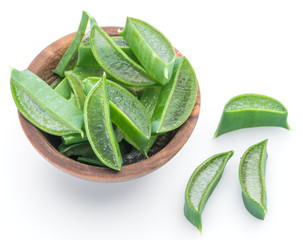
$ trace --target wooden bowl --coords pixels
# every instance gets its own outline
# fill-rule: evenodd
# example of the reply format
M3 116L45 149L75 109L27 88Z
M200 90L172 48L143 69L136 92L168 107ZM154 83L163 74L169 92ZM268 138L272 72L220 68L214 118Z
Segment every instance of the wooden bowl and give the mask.
M159 152L147 159L139 162L128 165L122 167L121 171L117 171L102 167L87 165L76 161L67 157L59 152L54 146L55 144L46 137L46 135L29 122L19 113L19 119L22 127L28 139L38 152L46 159L55 166L69 174L87 180L99 182L117 182L129 180L143 176L157 169L169 161L183 146L189 138L195 126L198 119L200 108L200 92L198 88L197 99L193 110L187 121L180 127L175 135L169 143ZM37 75L49 84L50 84L58 77L53 72L60 59L72 41L76 33L72 33L54 42L44 49L32 62L29 66L28 69ZM119 36L118 29L123 29L120 27L102 27L110 36ZM182 54L176 49L177 56L182 56Z

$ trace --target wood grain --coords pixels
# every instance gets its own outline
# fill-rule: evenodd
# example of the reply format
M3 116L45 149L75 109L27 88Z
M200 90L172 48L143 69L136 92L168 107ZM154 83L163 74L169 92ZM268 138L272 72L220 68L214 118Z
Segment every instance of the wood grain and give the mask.
M143 161L128 165L122 167L121 171L117 171L106 168L88 165L76 161L67 157L59 152L56 148L56 138L54 141L50 141L43 133L24 118L19 111L19 119L22 127L28 139L38 152L53 165L71 175L87 180L99 182L117 182L129 180L143 176L159 168L169 161L183 146L188 140L194 129L198 119L200 108L200 91L198 87L197 99L193 110L187 121L179 128L177 133L167 145L160 151L158 153ZM53 82L58 76L53 73L53 71L62 56L72 41L75 34L74 32L54 42L44 49L31 63L27 69L36 74L49 84ZM102 27L110 36L119 36L118 30L124 28L120 27ZM176 53L179 58L182 54L176 49Z

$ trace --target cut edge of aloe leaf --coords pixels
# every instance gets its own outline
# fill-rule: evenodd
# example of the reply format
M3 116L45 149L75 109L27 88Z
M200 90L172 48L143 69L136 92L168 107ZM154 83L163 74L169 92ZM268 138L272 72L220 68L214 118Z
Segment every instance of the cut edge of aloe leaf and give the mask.
M217 128L213 137L213 139L214 139L226 133L238 130L245 128L260 127L264 126L264 127L268 126L269 127L279 127L287 129L287 130L291 130L291 129L287 121L288 112L285 106L279 101L278 100L268 96L260 94L251 93L248 93L244 94L238 95L230 99L225 105ZM252 111L256 111L265 113L271 113L282 114L280 115L286 118L280 121L284 123L279 124L271 125L263 124L259 124L255 126L241 127L231 130L222 130L222 124L226 117L224 113L228 114L231 113L241 113L246 111L248 112ZM268 108L248 107L244 107L232 109L228 109L226 108L230 105L235 101L246 97L250 97L262 99L271 101L277 104L282 110L281 111Z
M197 227L201 234L202 232L202 226L201 215L206 203L211 195L216 186L220 180L222 176L224 170L227 163L234 153L234 151L227 151L229 152L225 152L214 155L209 158L203 162L195 169L190 178L187 184L185 194L184 215L193 225ZM219 157L224 157L224 159L216 174L208 184L205 191L202 194L202 198L200 198L198 206L198 210L195 209L190 199L189 194L191 186L193 183L198 174L201 169L202 168L210 162Z
M75 106L70 103L63 97L48 85L40 78L36 75L30 71L26 69L22 71L15 69L11 69L11 76L10 85L13 99L18 109L23 116L34 125L38 128L47 133L58 136L61 136L66 134L77 133L84 135L82 128L83 124L83 115L82 111ZM69 116L67 120L63 119L61 114L53 111L47 106L42 107L41 99L38 99L30 89L23 87L22 81L17 82L20 74L23 78L23 82L25 78L26 79L31 81L31 86L35 81L35 85L40 84L40 88L45 87L45 89L49 89L49 94L51 93L53 98L56 94L56 99L60 99L62 105L68 104L70 108L74 111L74 116ZM40 123L35 119L24 109L16 92L16 88L17 86L31 99L29 100L34 102L40 108L42 108L46 115L53 116L48 118L52 119L54 117L56 119L51 121L56 121L60 120L60 124L67 126L71 129L67 130L55 130L45 126ZM18 75L14 77L14 73Z
M110 80L106 80L111 114L111 119L114 124L117 125L124 134L126 136L130 139L130 144L135 143L135 147L138 146L142 152L145 152L146 145L147 145L151 136L151 126L149 114L143 105L136 97L123 87L116 83ZM122 97L124 97L124 100L132 105L132 107L138 111L134 112L133 110L127 112L122 103L122 109L121 106L120 101L117 100L117 96L120 91ZM145 120L145 124L141 124L137 121L138 119L137 115L141 117L141 120ZM126 125L135 131L130 132ZM137 112L136 119L134 116ZM116 96L112 96L114 92ZM118 113L119 117L116 117ZM136 132L138 134L133 134Z
M255 217L263 221L267 212L266 196L265 175L266 163L268 154L267 153L267 147L268 139L266 139L262 141L249 147L244 153L241 159L239 166L239 179L242 191L242 196L243 202L245 206L249 213L250 213ZM247 154L251 152L254 148L259 147L257 146L262 146L259 170L261 185L261 203L259 203L254 199L252 198L248 192L244 182L243 176L242 169L244 162L245 157L246 158Z
M83 11L79 26L76 34L70 45L67 49L57 65L54 71L54 73L58 74L59 76L64 77L64 70L65 72L67 66L70 62L76 53L77 50L83 38L84 37L88 22L90 18L90 15L84 11Z
M114 41L108 35L103 29L95 25L94 25L91 30L90 38L91 48L91 49L96 60L103 69L112 77L116 80L123 84L130 86L140 87L144 87L157 85L157 82L148 75L144 68L139 65L132 59L122 50L118 47ZM98 55L94 41L95 36L96 32L103 37L114 50L116 52L127 62L128 62L135 67L134 68L138 69L138 72L142 73L145 77L144 77L146 81L143 83L133 82L127 81L123 79L115 73L111 72L113 71L108 70L108 68L103 62L102 58Z
M168 83L170 79L173 74L174 63L176 56L175 50L171 42L167 39L163 33L153 26L142 20L130 17L127 17L125 28L118 33L125 38L132 49L135 55L139 60L149 74L162 85L164 85ZM165 44L169 53L168 59L170 59L166 61L158 52L155 52L155 50L145 38L140 31L134 22L136 22L149 27L149 28L159 36L161 36L163 41L165 41ZM150 54L154 59L152 63L162 63L164 67L162 69L161 65L158 65L158 69L161 69L161 73L159 76L159 72L153 70L155 69L150 68L150 63L144 63L143 57L140 56L139 48L138 50L134 44L133 45L128 37L134 35L133 32L142 39L140 46L145 42L144 46L149 49ZM130 32L128 35L128 30Z
M108 98L106 88L106 73L104 73L102 77L93 87L89 92L89 93L86 98L84 106L84 118L85 128L87 135L87 137L90 143L93 150L100 161L110 168L116 170L120 171L121 170L122 162L122 158L118 142L117 141L113 128L110 117L110 111ZM104 102L108 105L103 109L108 117L108 118L109 119L105 120L107 126L106 127L108 132L110 136L108 137L111 145L112 145L113 149L113 154L115 159L113 159L109 161L105 160L102 156L100 152L96 147L92 138L90 129L88 125L89 125L88 121L88 114L87 107L91 98L91 97L94 93L99 87L100 83L103 86L102 93L105 97ZM113 160L113 162L109 162L112 161Z
M181 126L190 116L194 108L197 99L198 89L198 84L195 72L192 66L186 57L182 56L183 57L177 57L175 61L174 72L171 79L168 84L164 85L161 89L156 107L155 107L153 115L151 120L152 126L152 134L162 134L173 130ZM171 106L171 98L172 100L177 84L178 86L179 75L181 71L186 67L190 68L191 78L189 79L193 79L192 86L192 92L188 93L193 97L187 102L187 107L185 112L184 112L182 118L181 116L176 123L176 120L174 124L168 127L164 125L166 114L168 111L169 106ZM168 90L170 91L165 104L161 104L161 96L162 91L167 91L167 88L171 86L172 90ZM159 109L157 108L163 109L158 113ZM187 86L188 88L188 81Z

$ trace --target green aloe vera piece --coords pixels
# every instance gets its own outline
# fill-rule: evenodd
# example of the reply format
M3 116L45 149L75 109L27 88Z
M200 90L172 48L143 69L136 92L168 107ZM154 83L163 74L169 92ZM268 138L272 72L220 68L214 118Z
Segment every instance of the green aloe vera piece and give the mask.
M96 166L102 167L106 167L107 166L103 164L97 157L90 156L86 156L84 157L80 156L77 158L77 162L78 161L85 164Z
M74 94L71 96L75 98L76 104L76 105L79 109L83 109L86 96L84 92L82 82L74 75L72 70L65 72L65 75L72 89Z
M222 176L225 166L228 161L232 156L234 152L230 150L229 152L221 153L213 156L209 158L196 168L192 174L188 182L185 193L185 198L184 213L186 218L195 226L202 232L201 215L206 203Z
M137 19L128 17L126 23L125 28L120 33L128 43L130 47L142 65L151 76L158 81L161 85L165 85L170 79L172 75L173 71L174 63L176 56L174 48L165 36L158 30L144 21Z
M224 108L221 118L220 122L216 131L214 137L215 138L225 133L244 128L264 126L275 126L284 128L289 129L287 121L287 117L288 113L285 107L278 101L270 97L258 94L244 94L235 97L228 101Z
M54 90L66 99L70 99L71 97L71 93L73 92L72 88L71 88L67 78L64 78L54 89Z
M88 95L90 91L94 86L100 79L101 78L95 77L89 77L85 79L84 79L82 83L83 83L84 89L85 94Z
M63 77L58 77L57 79L50 84L50 87L54 89L60 84L63 79Z
M76 97L74 93L71 93L71 96L68 100L68 101L79 108Z
M105 72L103 76L100 80L93 88L89 93L85 100L84 111L84 118L85 126L87 137L91 145L94 152L101 162L110 168L117 170L121 170L122 160L121 153L119 147L111 122L110 110L107 90L106 77Z
M124 88L117 84L107 79L107 88L109 101L110 105L110 109L111 119L114 124L122 130L125 136L138 146L140 150L144 152L147 144L150 138L151 130L150 119L146 110L137 98L130 93Z
M78 51L77 66L80 67L100 67L99 63L96 60L92 52L89 41L84 43L83 43L79 45ZM123 51L133 60L137 63L139 63L138 59L136 57L130 48L125 40L121 37L111 37L112 39L117 45Z
M83 122L83 112L55 91L40 78L36 75L28 70L19 71L15 69L12 69L11 74L11 89L13 98L18 109L25 118L37 127L46 132L55 135L61 136L66 134L75 133L83 134L82 128Z
M146 88L146 89L143 93L140 99L140 101L146 109L149 114L150 118L152 118L154 111L158 101L161 90L161 87L160 87L154 86L156 87L150 87Z
M143 104L133 95L121 86L107 79L107 84L108 96L110 104L111 118L112 122L117 126L119 130L123 132L124 136L122 137L128 142L147 156L148 151L157 137L155 136L151 136L151 131L150 118ZM83 81L85 92L88 93L95 84L98 79L94 78L88 78Z
M80 109L83 109L84 103L86 96L84 92L82 81L86 78L92 76L101 77L103 72L101 68L83 67L77 67L72 70L66 71L65 70L65 75L68 82L74 93L77 105Z
M267 212L266 199L265 176L265 172L267 156L266 145L267 147L267 139L261 142L250 147L243 155L240 162L239 171L239 178L242 190L242 196L244 204L247 210L254 216L259 219L263 220Z
M185 57L176 58L174 70L174 73L169 83L162 87L159 96L152 118L152 134L159 134L167 132L177 128L183 124L187 120L191 113L195 104L197 96L197 88L198 88L196 76L194 71L190 63Z
M91 147L89 142L87 140L84 142L82 142L69 145L65 145L64 143L60 144L58 148L59 151L66 156L70 157L71 156L95 156L94 152Z
M62 57L59 62L54 72L55 73L62 77L64 77L64 72L66 69L66 68L76 53L79 46L85 34L85 33L90 16L84 11L83 10L81 20L76 34L71 44Z
M77 143L84 142L88 141L86 134L85 133L82 137L80 134L77 134L73 133L75 134L70 134L62 136L62 140L63 144L68 145L74 144Z
M116 80L126 85L135 86L151 86L156 84L156 81L150 77L144 69L125 54L105 32L98 26L94 25L91 31L90 40L91 48L94 56L97 61L104 70L112 77Z

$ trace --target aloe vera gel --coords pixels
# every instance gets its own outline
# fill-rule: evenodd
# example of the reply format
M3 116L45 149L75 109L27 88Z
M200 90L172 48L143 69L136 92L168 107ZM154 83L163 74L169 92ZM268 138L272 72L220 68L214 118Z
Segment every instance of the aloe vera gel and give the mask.
M71 44L62 57L54 71L59 77L50 87L45 81L28 70L20 71L13 69L11 75L11 91L17 107L23 116L39 129L49 134L61 137L62 142L58 149L62 153L79 162L120 171L122 166L143 160L161 150L171 139L176 131L188 118L192 111L196 100L198 87L196 75L189 61L185 57L177 58L174 48L168 39L157 29L144 21L132 18L127 18L125 30L120 31L121 36L110 37L103 29L99 27L95 19L87 13L83 11L78 30ZM89 36L88 40L84 35Z

